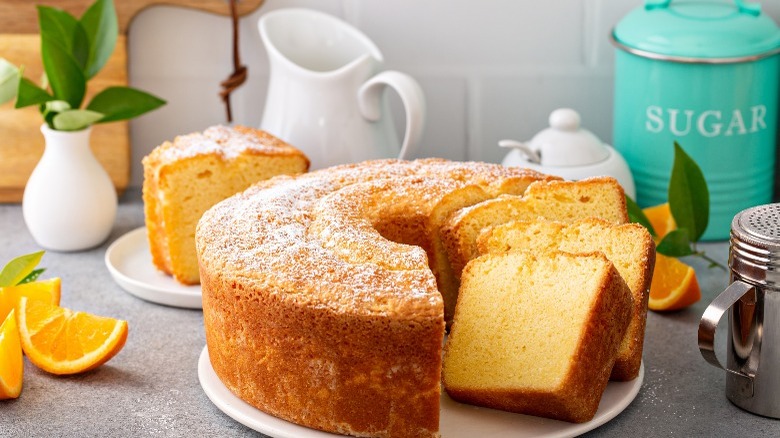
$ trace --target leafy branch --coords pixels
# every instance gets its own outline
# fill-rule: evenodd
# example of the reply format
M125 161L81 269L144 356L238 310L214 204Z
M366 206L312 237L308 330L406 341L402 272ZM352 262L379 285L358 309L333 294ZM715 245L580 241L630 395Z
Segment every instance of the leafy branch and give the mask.
M167 102L159 98L134 88L122 86L109 87L94 96L86 108L81 108L86 94L87 84L104 66L114 51L118 34L118 23L113 0L96 0L79 19L61 9L38 5L38 13L41 41L41 54L45 75L41 86L24 77L21 70L0 57L0 104L16 97L16 108L38 105L45 122L51 129L66 131L81 130L95 123L104 123L129 119L160 107Z
M701 169L691 157L687 155L681 146L675 141L674 146L674 159L668 191L668 200L671 214L677 225L677 229L666 234L657 245L656 249L658 253L672 257L697 256L709 262L711 267L718 267L726 271L727 267L706 255L705 251L697 249L697 243L707 228L709 219L709 191ZM658 237L650 222L640 207L630 198L626 197L630 221L639 223L646 227L654 237Z

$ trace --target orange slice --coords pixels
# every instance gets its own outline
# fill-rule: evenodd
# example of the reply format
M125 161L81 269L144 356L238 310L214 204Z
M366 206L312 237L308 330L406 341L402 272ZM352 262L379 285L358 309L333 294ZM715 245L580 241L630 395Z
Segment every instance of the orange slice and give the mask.
M657 205L643 209L644 214L646 215L656 233L656 240L659 241L669 232L678 228L671 213L669 204L667 203Z
M32 300L22 296L19 305L19 330L23 349L29 360L41 369L54 374L73 374L94 369L109 360L121 350L125 343L128 331L128 325L126 321L79 312L75 312L40 300Z
M12 309L0 327L0 358L4 358L0 362L0 399L18 398L21 393L23 378L23 368L22 349L14 310Z
M31 299L40 299L55 305L59 305L61 294L61 282L60 278L52 278L54 279L36 281L13 286L9 286L0 288L0 320L3 320L18 304L21 297L27 297Z
M668 257L657 253L650 291L648 307L652 310L659 311L666 311L682 309L695 303L700 300L701 296L700 288L693 268L672 257Z

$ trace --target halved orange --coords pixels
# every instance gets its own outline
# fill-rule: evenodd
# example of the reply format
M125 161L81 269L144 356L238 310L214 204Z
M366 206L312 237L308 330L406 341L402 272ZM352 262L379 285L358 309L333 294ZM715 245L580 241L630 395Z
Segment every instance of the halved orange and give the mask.
M21 393L23 378L23 365L22 350L16 317L13 308L0 326L0 365L0 399L18 398Z
M650 290L648 308L657 311L666 311L682 309L699 301L701 297L700 289L694 269L675 258L656 253L656 258L652 281Z
M39 300L32 300L22 296L19 305L19 330L23 349L29 360L41 369L54 374L73 374L93 369L105 363L120 351L124 345L128 334L128 325L126 321L74 311Z
M17 306L21 297L27 297L33 299L40 299L55 305L59 305L61 294L61 278L52 278L54 279L36 281L13 286L0 287L0 320L3 320L8 313Z
M656 240L659 241L668 233L678 228L671 213L669 203L665 203L643 209L644 214L645 214L653 227L656 234Z

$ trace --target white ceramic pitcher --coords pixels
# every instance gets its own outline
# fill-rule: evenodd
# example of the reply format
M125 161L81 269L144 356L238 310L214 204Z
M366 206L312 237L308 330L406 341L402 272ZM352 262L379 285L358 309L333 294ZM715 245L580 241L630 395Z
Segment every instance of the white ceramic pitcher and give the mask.
M412 154L419 142L424 124L425 102L421 86L409 75L395 71L382 71L383 56L373 42L357 29L336 17L310 9L293 8L271 11L259 19L259 31L270 60L270 77L264 113L260 127L302 150L309 158L313 169L377 158L406 157ZM406 130L403 141L400 145L384 94L385 85L392 87L399 94L406 113Z

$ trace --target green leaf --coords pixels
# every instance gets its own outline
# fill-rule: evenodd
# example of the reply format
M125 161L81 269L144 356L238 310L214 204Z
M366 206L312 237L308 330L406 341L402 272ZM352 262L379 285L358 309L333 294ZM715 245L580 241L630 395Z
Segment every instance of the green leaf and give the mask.
M41 52L45 71L48 78L55 97L59 100L65 100L74 108L79 108L86 92L86 79L76 60L55 41L51 37L44 34L41 37Z
M688 230L690 241L697 242L707 228L709 216L709 194L703 174L698 165L687 155L679 144L674 142L675 151L674 160L668 192L668 198L672 215L678 227Z
M83 71L85 68L89 55L90 47L88 38L86 33L80 22L74 17L65 11L57 8L39 5L38 10L39 24L41 35L49 37L54 41L60 44L67 52L71 54Z
M41 268L39 269L35 269L18 283L19 284L31 283L37 280L45 270L45 268Z
M656 248L657 252L664 255L672 257L680 257L694 254L694 252L691 248L691 243L687 229L678 229L667 233Z
M74 131L81 130L91 125L104 117L104 115L100 113L88 110L78 109L73 110L67 110L59 113L53 117L53 123L54 129L61 131Z
M55 99L53 95L52 97L46 90L42 89L26 78L22 77L19 82L19 86L17 95L17 99L15 104L15 108L22 108L27 106L41 104Z
M44 251L39 251L37 252L20 256L7 263L0 273L0 287L13 286L18 284L30 274L39 263L44 254Z
M53 100L47 102L43 104L42 112L45 114L51 112L60 112L65 111L71 109L70 105L66 101L58 100Z
M160 107L166 103L165 101L145 92L129 87L109 87L94 96L90 103L87 105L87 109L99 112L106 116L98 123L101 123L129 119Z
M625 195L626 202L628 214L630 222L638 223L645 226L653 237L657 235L650 221L642 210L635 201L631 199L628 195Z
M116 44L119 28L114 4L112 0L98 0L90 6L80 19L81 24L85 31L89 42L90 51L85 71L88 78L93 77L105 64L113 52Z
M48 78L45 72L44 71L41 75L40 82L40 88L44 89L44 90L48 88L49 87L49 83Z
M51 129L55 129L53 120L55 116L59 113L63 111L69 110L71 107L67 102L59 100L52 100L54 101L49 101L41 105L40 110L46 123Z
M14 65L3 58L0 58L0 104L6 103L16 97L20 76L20 70Z

